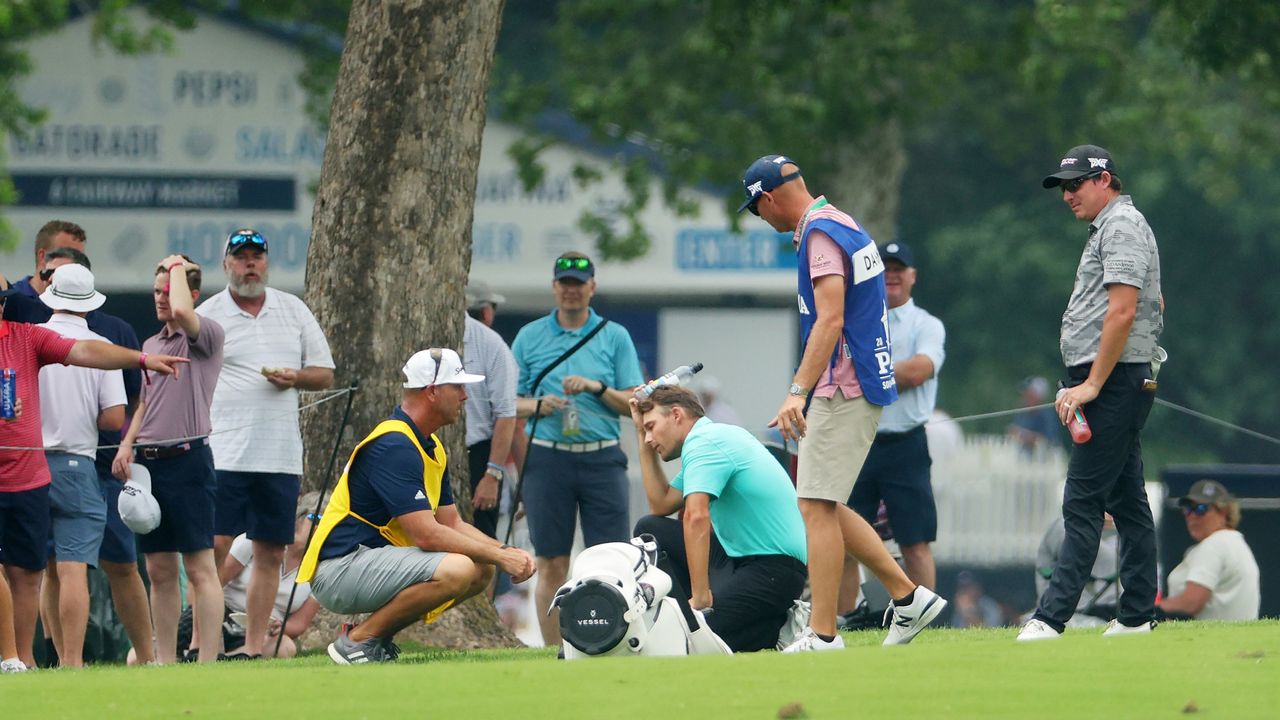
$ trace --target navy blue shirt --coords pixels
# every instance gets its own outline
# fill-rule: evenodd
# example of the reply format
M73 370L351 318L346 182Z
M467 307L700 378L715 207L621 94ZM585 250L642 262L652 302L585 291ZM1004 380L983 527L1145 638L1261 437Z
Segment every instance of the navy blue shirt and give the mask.
M395 432L383 435L362 448L349 469L347 479L351 510L371 523L385 527L394 517L421 510L433 510L424 490L423 481L424 466L421 456L410 440L401 433ZM319 554L320 560L344 556L363 546L371 548L383 547L390 544L375 528L352 517L346 517L330 532ZM398 406L388 419L406 421L425 451L433 458L437 457L436 447L430 436L424 436L410 417ZM454 504L448 470L443 475L439 505L442 507Z

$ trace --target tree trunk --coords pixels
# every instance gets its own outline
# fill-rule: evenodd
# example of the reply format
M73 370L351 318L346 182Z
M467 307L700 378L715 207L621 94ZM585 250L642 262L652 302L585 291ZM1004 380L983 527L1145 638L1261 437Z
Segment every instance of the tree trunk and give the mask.
M337 367L335 388L359 382L346 433L337 440L342 404L337 400L303 416L307 489L331 488L354 445L398 404L403 380L400 368L414 352L429 347L461 348L464 308L463 289L469 273L474 200L488 86L504 0L354 0L333 101L323 165L315 205L306 279L306 300L329 339ZM445 614L459 616L410 635L426 643L473 646L514 643L487 603L468 603L466 608ZM471 517L462 422L442 429L459 510ZM474 636L460 641L433 642L431 628L459 624ZM338 468L328 473L328 459L338 441Z
M836 142L833 154L836 169L827 179L830 183L824 191L834 204L854 217L877 242L882 245L896 239L900 196L907 160L900 125L897 120L889 119L873 126L862 136Z

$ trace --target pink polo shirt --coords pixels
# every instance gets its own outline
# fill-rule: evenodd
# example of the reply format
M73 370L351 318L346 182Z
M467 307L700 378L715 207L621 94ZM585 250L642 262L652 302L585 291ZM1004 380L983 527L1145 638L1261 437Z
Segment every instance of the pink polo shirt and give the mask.
M0 446L11 447L42 448L43 444L39 391L39 368L45 365L64 363L76 342L47 329L34 325L0 320L0 369L16 370L15 398L23 401L23 412L19 419L8 421L0 420ZM20 492L48 485L51 480L43 449L31 450L0 450L0 492Z

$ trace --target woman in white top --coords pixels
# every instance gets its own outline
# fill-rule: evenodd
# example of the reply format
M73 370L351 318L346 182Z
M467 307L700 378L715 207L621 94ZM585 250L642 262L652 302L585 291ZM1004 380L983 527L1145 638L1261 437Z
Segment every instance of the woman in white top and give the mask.
M1236 529L1241 519L1240 503L1219 483L1212 480L1201 480L1194 484L1188 494L1179 501L1190 535L1197 543L1187 550L1183 560L1169 575L1169 595L1158 607L1167 617L1233 621L1252 620L1259 618L1260 598L1259 567L1242 534Z

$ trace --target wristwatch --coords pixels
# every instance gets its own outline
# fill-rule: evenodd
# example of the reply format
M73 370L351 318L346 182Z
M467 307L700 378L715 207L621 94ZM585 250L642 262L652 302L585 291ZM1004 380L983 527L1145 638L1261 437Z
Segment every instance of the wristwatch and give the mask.
M808 390L798 384L793 382L788 389L788 394L792 396L802 397L807 396Z
M486 474L491 475L498 481L503 482L505 475L505 469L495 463L489 463L487 466L487 470Z

